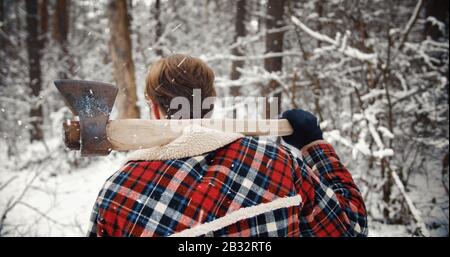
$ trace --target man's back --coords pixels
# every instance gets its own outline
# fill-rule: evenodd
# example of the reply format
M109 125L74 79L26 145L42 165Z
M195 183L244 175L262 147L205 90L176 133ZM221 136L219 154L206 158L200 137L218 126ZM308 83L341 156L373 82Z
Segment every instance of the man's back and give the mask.
M130 157L126 165L107 180L97 199L91 219L92 225L89 235L94 236L340 236L363 236L367 234L367 223L365 209L361 196L350 175L329 144L325 143L312 146L303 152L303 159L295 158L286 147L256 138L212 134L208 141L208 130L200 133L185 133L178 141L159 148L141 150ZM184 149L182 155L175 149Z

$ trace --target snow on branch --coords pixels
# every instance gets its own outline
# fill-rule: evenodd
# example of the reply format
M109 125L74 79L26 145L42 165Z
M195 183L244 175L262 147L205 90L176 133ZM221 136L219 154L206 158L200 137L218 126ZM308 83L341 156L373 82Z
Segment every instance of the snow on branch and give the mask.
M381 159L388 157L392 157L394 154L394 153L393 149L388 148L384 148L386 149L382 149L374 152L373 153L372 155L376 158Z
M426 227L426 226L421 216L420 212L414 205L414 204L406 192L403 184L397 173L393 170L391 170L391 174L397 187L404 198L409 209L417 225L420 232L423 236L428 237L430 236L430 233Z
M336 35L336 39L333 39L325 35L318 32L314 31L308 27L297 18L293 16L291 18L292 22L306 33L312 37L322 42L325 42L333 46L322 48L319 50L329 50L334 49L348 56L362 61L369 62L375 65L377 64L377 53L364 53L357 49L349 46L347 44L348 32L341 40L341 35L339 34Z
M255 35L251 36L244 37L238 38L236 42L229 46L228 49L231 50L238 47L245 46L251 43L255 42L268 35L282 32L286 32L294 28L293 27L292 25L288 25L283 27L266 30L263 31Z
M374 124L372 122L368 122L368 125L369 131L371 135L379 149L384 149L384 145L381 138L375 128Z
M269 53L261 55L247 56L224 55L219 55L221 54L210 56L200 56L203 60L207 62L223 60L239 61L260 60L279 57L294 56L300 56L302 55L298 52L292 51L284 51L286 52L281 52Z
M432 24L433 26L437 26L440 32L444 34L445 34L445 30L446 26L444 22L440 21L433 16L429 16L426 18L426 22L428 22Z

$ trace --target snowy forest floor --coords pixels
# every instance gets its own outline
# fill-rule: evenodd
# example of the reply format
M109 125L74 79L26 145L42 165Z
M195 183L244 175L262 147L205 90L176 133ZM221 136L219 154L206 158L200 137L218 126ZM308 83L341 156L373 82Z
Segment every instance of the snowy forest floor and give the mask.
M0 192L1 228L2 235L7 236L85 236L88 229L90 213L97 195L105 180L123 165L124 154L116 153L106 157L97 158L84 167L71 170L62 155L67 154L58 149L58 141L54 140L45 146L41 144L35 144L30 146L20 158L25 162L15 159L7 159L0 163ZM370 229L369 236L413 236L406 225L389 225L370 219L369 223ZM442 228L432 231L432 236L441 236L449 232ZM443 213L437 215L448 219L448 214ZM412 197L421 197L419 194Z

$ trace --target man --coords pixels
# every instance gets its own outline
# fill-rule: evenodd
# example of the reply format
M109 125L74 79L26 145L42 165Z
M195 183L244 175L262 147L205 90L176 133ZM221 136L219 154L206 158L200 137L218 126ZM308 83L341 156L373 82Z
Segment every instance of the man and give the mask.
M166 145L137 151L130 154L125 165L108 179L100 192L92 213L89 236L305 236L367 236L366 212L362 197L349 172L340 161L332 146L324 140L316 118L311 113L298 109L282 113L294 128L294 134L282 138L285 142L299 149L303 158L297 158L285 146L254 137L246 137L237 133L229 133L203 128L184 130L180 137ZM146 93L153 118L171 118L175 113L170 104L175 97L186 97L193 104L193 89L200 89L203 98L215 96L213 71L200 59L182 55L172 55L157 62L150 68L146 82ZM190 118L196 118L193 106L190 110ZM200 116L205 118L209 110L201 110Z

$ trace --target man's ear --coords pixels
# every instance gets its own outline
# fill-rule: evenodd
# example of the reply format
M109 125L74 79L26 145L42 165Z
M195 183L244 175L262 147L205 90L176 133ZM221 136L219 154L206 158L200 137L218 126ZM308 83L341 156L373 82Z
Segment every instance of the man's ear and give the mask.
M155 119L159 119L157 120L161 119L161 114L159 106L157 105L152 101L151 104L151 109L152 115L153 117L151 118Z

